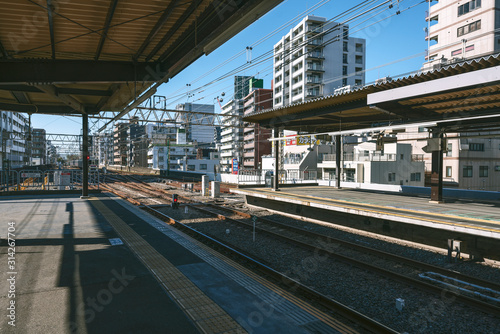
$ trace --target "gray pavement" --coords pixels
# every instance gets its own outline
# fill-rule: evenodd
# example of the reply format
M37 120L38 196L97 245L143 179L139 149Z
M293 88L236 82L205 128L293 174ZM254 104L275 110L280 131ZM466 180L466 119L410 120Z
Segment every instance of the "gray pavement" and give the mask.
M194 325L177 306L163 291L149 272L125 246L111 246L108 239L117 237L115 232L98 211L86 200L81 200L78 195L50 195L46 196L28 196L0 197L0 247L0 333L197 333ZM8 232L15 241L15 255L7 244Z

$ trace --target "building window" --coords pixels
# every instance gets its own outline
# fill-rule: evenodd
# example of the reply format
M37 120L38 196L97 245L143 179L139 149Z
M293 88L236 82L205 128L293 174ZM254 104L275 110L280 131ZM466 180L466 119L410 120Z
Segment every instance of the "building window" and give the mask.
M452 145L453 147L452 143L448 143L447 146L446 157L451 157L452 155Z
M469 12L479 8L481 7L481 0L472 0L458 7L458 16L460 16L469 13Z
M356 44L356 52L363 52L363 44L357 43Z
M470 143L469 146L469 151L484 151L484 143Z
M200 164L200 170L207 170L207 164Z
M343 54L343 63L346 64L348 63L348 55L347 54Z
M446 169L446 177L452 177L452 168L451 166L447 166Z
M479 169L479 177L488 177L488 166L480 166Z
M362 86L362 80L358 79L355 79L355 85L358 86Z
M188 165L187 168L188 171L194 171L195 169L195 165Z
M344 39L348 39L349 37L349 28L345 26L343 28L343 35Z
M356 67L355 69L356 75L362 75L363 69L362 67Z
M467 34L481 29L481 20L479 20L474 22L473 22L464 26L457 28L457 37L459 37Z
M343 78L342 81L342 86L347 86L347 78Z
M396 174L394 173L388 173L388 181L391 182L395 182L396 176Z
M415 181L417 182L421 181L421 173L419 172L417 173L411 173L410 179L411 181Z
M343 74L343 76L347 76L348 72L348 68L347 66L343 66L342 76Z
M343 44L343 50L344 52L348 52L348 42L344 41Z
M468 178L472 177L473 173L473 169L472 166L464 166L463 169L463 176L464 178Z
M363 64L363 57L359 55L357 55L356 54L355 59L356 64Z

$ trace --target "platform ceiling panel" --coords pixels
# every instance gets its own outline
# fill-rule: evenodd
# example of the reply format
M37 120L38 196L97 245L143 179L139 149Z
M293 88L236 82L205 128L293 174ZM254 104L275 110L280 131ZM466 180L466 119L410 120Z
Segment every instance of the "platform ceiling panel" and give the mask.
M182 1L178 0L117 0L47 1L21 0L15 2L2 0L0 15L0 110L56 114L97 114L101 111L121 111L153 85L167 81L204 54L208 54L280 3L283 0L251 0L247 1L215 0Z

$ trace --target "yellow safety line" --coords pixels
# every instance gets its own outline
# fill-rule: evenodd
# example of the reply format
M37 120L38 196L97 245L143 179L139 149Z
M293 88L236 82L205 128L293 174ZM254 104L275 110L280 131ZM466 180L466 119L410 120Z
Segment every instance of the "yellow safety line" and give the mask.
M228 258L202 243L179 231L172 230L177 233L180 234L194 244L215 256L249 277L278 294L280 296L291 302L305 311L314 316L328 325L344 333L359 333L354 329L316 308L303 300L296 297L292 294L284 290L248 269Z
M478 226L450 222L434 219L405 215L383 211L376 210L372 210L344 205L342 207L350 209L394 216L399 217L422 220L430 222L439 223L456 226L466 227L488 231L498 232L498 229L494 229ZM408 209L404 209L361 203L355 203L361 206L367 206L381 208L385 208L389 210L411 212L417 214L422 214L446 217L456 219L462 219L492 224L500 225L500 222L457 216L419 211ZM321 202L332 202L347 203L354 204L351 202L327 198L323 199L319 199L313 196L292 194L288 193L282 193L282 195L290 197L295 196L305 197L315 199L309 201L318 204L325 204ZM276 197L280 197L274 193L273 193Z
M100 200L97 198L90 198L91 202L96 209L101 212L121 238L151 272L168 293L199 328L203 333L225 333L229 332L240 333L247 333L242 327L218 305L209 298L171 263L140 236Z

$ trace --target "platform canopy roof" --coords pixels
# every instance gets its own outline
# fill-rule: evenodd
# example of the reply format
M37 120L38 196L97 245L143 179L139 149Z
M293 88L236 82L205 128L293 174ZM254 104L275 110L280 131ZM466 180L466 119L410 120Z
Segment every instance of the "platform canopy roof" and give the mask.
M469 129L500 129L500 122L494 118L483 118L483 121L470 121L471 117L500 114L500 55L496 54L472 60L458 62L430 71L393 80L389 79L376 84L360 88L283 107L260 111L244 117L244 121L256 123L269 128L280 128L308 133L321 133L370 128L402 124L407 124L436 121L444 128L449 120L455 129L462 131ZM470 120L465 123L459 121L466 118Z
M53 114L96 114L100 111L122 111L144 92L154 92L159 85L175 75L204 54L208 54L281 2L283 0L199 0L191 1L169 0L82 0L78 1L60 0L20 0L16 1L3 1L0 13L0 110Z

